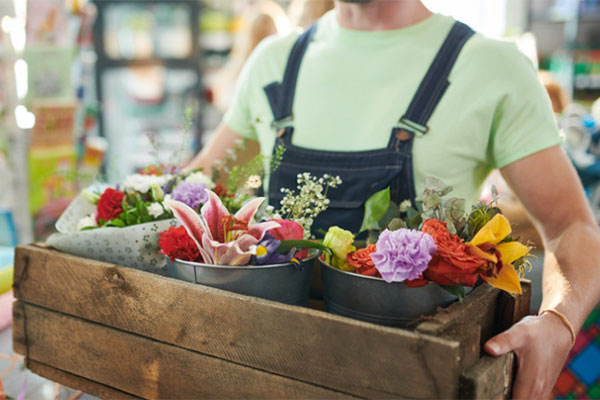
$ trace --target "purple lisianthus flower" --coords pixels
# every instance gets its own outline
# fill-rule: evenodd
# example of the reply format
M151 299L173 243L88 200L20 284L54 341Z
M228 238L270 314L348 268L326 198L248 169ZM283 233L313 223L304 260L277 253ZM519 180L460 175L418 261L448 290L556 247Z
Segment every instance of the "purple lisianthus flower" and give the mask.
M371 254L371 258L382 277L387 282L402 282L406 280L411 280L418 279L427 268L430 261L437 248L434 240L431 235L416 230L404 229L390 231L386 229L381 234L376 244L377 251Z
M277 252L277 250L281 242L274 237L271 233L267 232L261 241L257 244L256 251L256 255L253 256L252 259L256 265L267 265L288 263L294 257L294 250L284 254Z
M172 195L172 199L179 201L187 205L193 209L198 210L200 205L206 203L208 200L208 195L206 191L206 185L202 183L196 182L188 182L184 181L177 185L173 190Z

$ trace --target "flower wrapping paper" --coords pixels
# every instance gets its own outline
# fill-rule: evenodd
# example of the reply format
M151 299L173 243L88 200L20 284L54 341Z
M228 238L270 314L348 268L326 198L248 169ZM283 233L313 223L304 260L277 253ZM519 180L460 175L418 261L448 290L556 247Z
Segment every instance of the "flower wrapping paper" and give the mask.
M169 227L179 225L175 218L120 228L114 227L107 227L81 231L76 230L79 220L94 212L96 207L79 194L60 217L55 226L59 233L55 233L47 239L47 244L60 251L74 255L133 268L162 275L167 275L166 257L159 253L158 241L160 232L166 231Z

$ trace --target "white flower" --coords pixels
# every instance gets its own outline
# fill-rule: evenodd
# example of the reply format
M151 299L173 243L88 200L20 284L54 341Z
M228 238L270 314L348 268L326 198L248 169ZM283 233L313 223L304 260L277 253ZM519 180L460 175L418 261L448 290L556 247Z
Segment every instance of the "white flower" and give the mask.
M404 200L404 201L400 203L399 208L400 212L405 212L409 209L408 208L412 206L412 204L410 200Z
M86 228L91 227L96 227L98 226L96 220L96 218L91 214L79 220L78 224L77 225L77 230L80 231Z
M152 202L147 208L148 212L152 217L157 218L161 216L165 212L163 208L160 203Z
M81 191L82 196L89 202L92 204L96 205L98 203L100 196L98 193L89 191L85 189Z
M149 175L134 174L125 178L123 185L124 190L128 192L133 192L146 193L150 190L152 185L155 184L161 186L167 182L171 177L171 175L161 175L163 176Z
M185 181L190 182L204 183L209 189L213 189L215 186L215 184L210 177L205 174L201 172L195 172L188 176L185 180Z
M252 189L257 189L261 187L262 183L261 177L257 175L253 175L249 177L247 182L247 186Z

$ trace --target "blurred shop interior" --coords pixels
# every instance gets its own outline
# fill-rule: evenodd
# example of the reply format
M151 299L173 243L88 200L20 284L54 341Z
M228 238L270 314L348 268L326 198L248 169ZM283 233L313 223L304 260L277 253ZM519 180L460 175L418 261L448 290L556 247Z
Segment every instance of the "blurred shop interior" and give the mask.
M116 184L124 177L152 165L182 165L208 141L231 102L237 76L253 48L266 36L304 29L333 7L333 0L0 0L0 273L11 273L15 245L43 240L55 230L54 223L79 191L92 184ZM564 140L564 147L579 173L594 211L600 216L600 0L422 0L433 11L453 16L489 37L515 42L539 70L539 78L548 91ZM576 354L600 350L600 308L596 309L570 357L570 365L560 377L554 395L559 398L600 398L600 369L595 355L588 364ZM543 245L518 201L513 198L498 173L493 173L483 195L491 197L493 183L500 191L504 212L519 229L516 235L535 243L539 255L529 278L534 282L532 312L540 305ZM10 336L0 337L0 343L10 343ZM593 368L599 370L592 378Z
M54 222L79 190L95 182L115 183L128 174L158 163L181 164L205 144L231 100L236 78L245 60L259 41L270 34L283 34L309 26L318 17L333 7L332 0L4 0L0 4L0 214L0 245L8 246L43 239L52 232ZM566 139L565 146L578 169L595 208L600 205L600 132L600 102L593 103L600 95L600 0L456 0L428 0L424 3L434 11L454 16L488 36L515 41L540 69L540 78L547 87Z

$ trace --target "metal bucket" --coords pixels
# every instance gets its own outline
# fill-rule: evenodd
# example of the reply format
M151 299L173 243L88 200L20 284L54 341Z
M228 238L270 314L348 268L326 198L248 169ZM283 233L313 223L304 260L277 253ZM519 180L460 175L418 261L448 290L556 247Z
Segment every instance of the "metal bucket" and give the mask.
M307 306L311 277L314 261L317 253L303 260L300 266L296 266L290 263L259 266L228 266L208 264L178 260L168 263L168 276L186 281L226 290L237 293L293 305Z
M457 297L452 295L436 284L430 283L425 286L417 288L410 288L406 284L397 282L387 283L381 278L366 276L337 269L320 260L323 286L323 296L327 311L340 315L387 326L403 327L423 315L430 314L434 312L438 306L444 307L457 300ZM464 288L469 291L473 288Z

